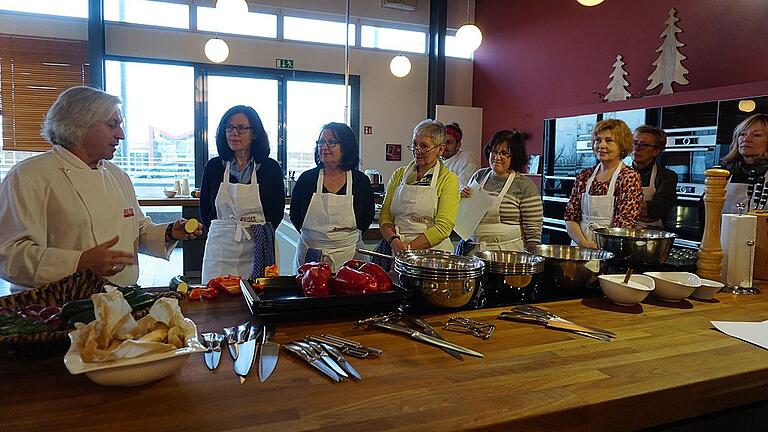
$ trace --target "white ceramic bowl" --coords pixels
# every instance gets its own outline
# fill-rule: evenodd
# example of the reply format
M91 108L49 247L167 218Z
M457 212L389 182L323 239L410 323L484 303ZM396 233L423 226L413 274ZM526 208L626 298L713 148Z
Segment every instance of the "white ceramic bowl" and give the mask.
M698 289L697 287L691 296L692 297L704 300L709 300L713 299L715 294L721 290L725 285L719 282L707 279L701 279L701 285Z
M164 193L166 197L171 198L176 196L177 192L174 190L164 190L163 193Z
M610 275L602 275L598 276L600 286L605 296L617 305L628 306L632 306L643 301L655 287L655 282L651 277L643 275L632 275L630 278L630 284L624 284L625 274L612 274Z
M101 363L89 363L83 362L77 344L73 342L64 358L65 367L74 375L84 373L94 382L101 385L124 386L136 386L152 382L173 374L181 368L191 353L203 352L207 349L198 341L197 337L188 339L186 347L174 350L127 359ZM71 340L76 330L70 333Z
M697 275L687 272L645 272L644 274L654 279L655 285L654 294L662 300L669 302L678 302L690 296L695 290L701 286L701 280Z

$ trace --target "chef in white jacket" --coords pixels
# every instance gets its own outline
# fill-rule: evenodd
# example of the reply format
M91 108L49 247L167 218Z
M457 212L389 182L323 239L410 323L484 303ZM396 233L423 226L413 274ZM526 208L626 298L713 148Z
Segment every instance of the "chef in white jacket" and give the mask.
M463 134L458 124L454 122L445 126L445 150L443 151L442 158L445 165L458 176L461 189L468 185L472 176L478 168L478 164L472 154L461 150L461 143Z
M118 285L128 285L136 282L139 274L137 251L167 259L179 239L193 239L203 233L199 230L192 234L185 234L183 218L169 225L154 224L141 212L129 176L111 161L119 141L124 138L119 98L89 87L73 87L63 92L48 111L43 128L43 137L53 145L51 150L19 163L10 170L0 186L0 267L0 276L21 287L35 287L56 281L80 270L91 268Z

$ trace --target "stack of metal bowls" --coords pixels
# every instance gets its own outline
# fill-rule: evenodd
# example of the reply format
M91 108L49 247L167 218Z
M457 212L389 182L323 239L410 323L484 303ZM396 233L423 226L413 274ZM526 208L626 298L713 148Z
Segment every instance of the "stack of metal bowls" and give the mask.
M545 257L545 268L543 282L545 289L554 291L553 295L583 295L588 287L596 287L597 276L606 270L608 260L614 257L613 253L601 250L562 245L538 245L533 250L533 254Z
M486 272L481 281L489 305L498 305L512 303L529 303L539 300L538 289L545 266L545 258L523 252L490 250L475 253L475 256L479 258L485 263Z
M459 308L468 304L478 284L479 279L485 270L483 261L475 257L468 257L453 255L447 252L434 250L404 250L395 257L395 269L399 276L401 284L405 289L412 289L420 293L431 304L438 307Z
M614 254L616 260L623 260L629 265L646 267L658 266L666 262L675 239L676 234L663 231L644 229L616 228L597 228L594 232L596 242L599 248Z

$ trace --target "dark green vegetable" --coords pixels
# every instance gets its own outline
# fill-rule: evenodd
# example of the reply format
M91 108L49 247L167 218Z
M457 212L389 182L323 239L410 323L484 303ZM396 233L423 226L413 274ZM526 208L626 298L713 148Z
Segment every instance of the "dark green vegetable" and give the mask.
M149 302L152 304L157 299L154 295L149 293L145 293L138 296L132 298L128 300L129 305L131 306L132 310L137 310L137 306L144 303Z
M0 336L5 336L38 333L48 331L48 328L44 321L38 319L25 317L17 314L1 315L0 318Z
M62 306L61 313L60 311L59 315L63 320L67 321L71 318L79 313L89 310L93 310L94 306L91 299L82 299L68 302Z
M67 322L68 327L73 327L76 322L81 322L87 324L94 320L95 320L95 309L90 309L79 313L70 318Z

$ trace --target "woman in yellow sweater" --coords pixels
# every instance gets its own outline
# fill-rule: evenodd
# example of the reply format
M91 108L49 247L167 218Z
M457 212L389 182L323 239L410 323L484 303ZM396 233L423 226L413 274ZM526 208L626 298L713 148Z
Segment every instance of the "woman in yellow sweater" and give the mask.
M439 157L444 150L445 128L441 122L428 119L419 123L414 129L412 145L408 147L414 155L414 160L407 165L396 170L389 181L379 220L383 240L377 250L383 253L397 253L405 249L437 249L451 252L453 248L449 237L454 225L460 200L458 177L446 167Z

